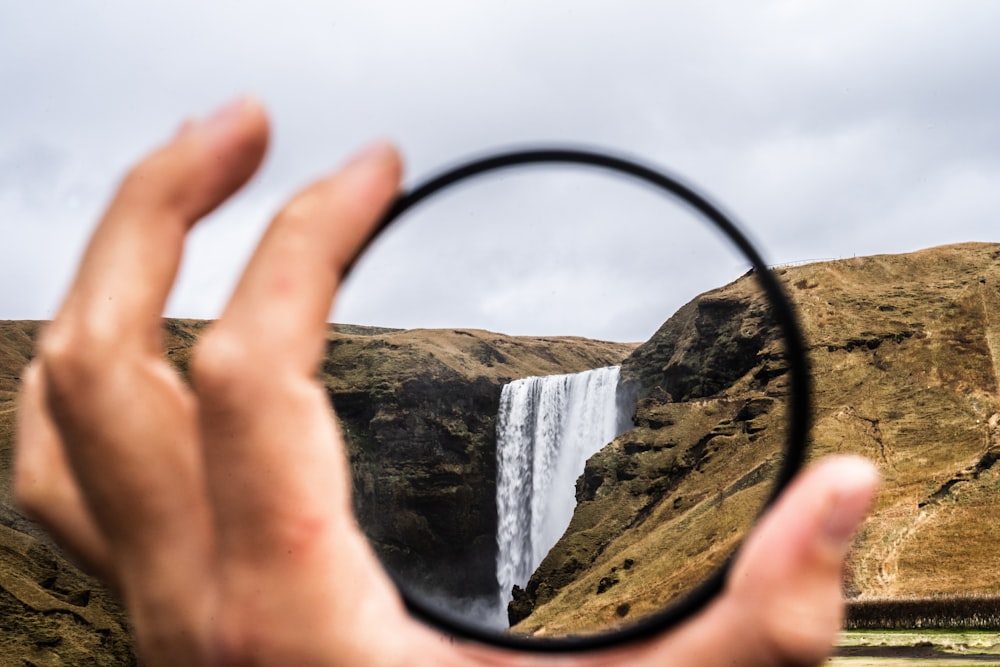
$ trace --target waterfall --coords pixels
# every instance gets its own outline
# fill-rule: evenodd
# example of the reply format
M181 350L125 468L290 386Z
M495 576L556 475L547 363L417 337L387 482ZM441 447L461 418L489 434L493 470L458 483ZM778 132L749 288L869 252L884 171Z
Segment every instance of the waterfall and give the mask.
M578 373L520 379L503 386L497 418L497 577L500 590L500 611L505 619L513 585L523 586L568 526L576 504L574 483L583 472L586 460L629 426L620 418L616 398L620 368L615 366Z

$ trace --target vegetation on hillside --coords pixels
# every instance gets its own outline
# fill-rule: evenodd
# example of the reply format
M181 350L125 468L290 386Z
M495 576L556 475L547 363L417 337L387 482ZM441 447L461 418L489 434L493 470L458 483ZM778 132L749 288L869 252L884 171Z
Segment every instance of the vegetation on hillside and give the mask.
M1000 595L995 553L1000 552L1000 401L997 396L1000 343L1000 244L961 244L904 255L859 258L777 269L798 310L809 345L815 386L813 457L836 452L859 453L877 462L885 479L873 513L863 526L846 572L845 589L850 600ZM577 515L511 609L516 633L570 634L614 627L661 608L700 580L734 550L767 489L766 478L754 474L772 465L783 422L783 367L778 343L770 333L751 274L688 303L624 364L623 373L642 384L635 426L592 458L578 488Z
M350 444L358 513L388 565L418 577L435 577L456 589L488 585L481 572L464 582L445 558L463 558L446 526L464 520L460 543L473 548L468 557L490 564L491 506L495 403L503 382L528 375L568 372L614 363L632 354L623 374L637 386L636 426L592 458L577 485L579 507L569 530L522 594L518 632L583 632L595 623L625 623L657 607L729 556L752 521L778 460L786 390L780 340L769 333L766 309L748 276L693 300L641 348L579 339L515 339L479 331L397 331L359 327L332 328L321 378L340 413ZM1000 593L995 565L1000 536L1000 244L961 244L905 255L868 257L777 269L799 311L810 348L815 384L813 456L836 452L861 453L879 463L885 482L873 514L864 525L845 573L845 591L858 611L930 596L955 601L971 595L989 605ZM13 507L9 483L17 385L41 325L35 322L0 322L0 654L39 665L81 662L131 664L125 620L109 594L72 565L40 530ZM204 321L166 321L165 352L183 373ZM406 507L424 507L423 519Z

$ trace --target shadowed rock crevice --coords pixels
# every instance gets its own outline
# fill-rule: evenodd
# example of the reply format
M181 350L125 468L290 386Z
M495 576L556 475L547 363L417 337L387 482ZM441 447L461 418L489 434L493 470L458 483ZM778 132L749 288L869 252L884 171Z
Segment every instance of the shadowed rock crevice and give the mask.
M976 463L958 472L944 483L924 500L919 503L918 507L924 507L930 504L937 503L949 497L952 490L956 485L975 481L980 479L983 474L991 471L1000 459L1000 444L991 447Z

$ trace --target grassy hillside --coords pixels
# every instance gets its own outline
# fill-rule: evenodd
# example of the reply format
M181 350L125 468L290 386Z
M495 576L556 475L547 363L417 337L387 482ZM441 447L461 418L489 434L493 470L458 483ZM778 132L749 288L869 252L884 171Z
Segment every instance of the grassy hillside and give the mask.
M326 358L319 374L345 426L355 479L357 512L385 563L409 579L427 581L449 592L462 589L473 595L485 586L495 596L495 577L481 568L495 562L495 411L503 383L526 375L572 372L620 362L635 346L574 338L510 337L477 330L401 331L338 324L330 328ZM124 614L101 585L75 568L39 528L19 513L12 500L10 482L16 396L20 373L30 359L42 322L0 322L0 665L134 665ZM165 323L165 355L185 374L193 346L208 322L169 319Z
M1000 344L1000 245L968 244L933 249L909 255L862 258L800 268L788 271L814 351L817 407L815 434L815 455L838 451L860 452L878 462L886 481L873 517L865 524L850 567L849 593L860 598L965 594L999 594L1000 580L994 565L1000 548L1000 445L998 383Z
M639 391L635 427L591 459L577 486L579 505L569 530L543 564L522 600L520 632L575 632L630 620L659 606L726 557L737 546L764 494L780 448L787 386L780 342L768 328L768 315L751 275L692 300L641 347L576 339L512 338L475 330L397 331L359 327L331 328L321 376L348 432L359 514L387 565L460 589L488 586L488 576L465 563L490 563L496 398L503 383L516 377L581 370L625 360L623 374ZM1000 595L995 553L1000 552L1000 363L1000 244L962 244L905 255L869 257L778 269L803 318L816 383L813 457L835 452L857 452L877 461L886 480L872 517L864 524L845 575L846 592L854 600L890 600L929 596ZM110 597L95 582L76 570L11 503L9 480L17 382L41 325L33 322L0 322L0 657L33 664L130 664L126 624ZM167 356L183 371L204 321L166 321ZM415 506L439 521L434 526L412 512ZM455 577L460 565L468 580Z
M847 569L844 589L853 600L1000 594L1000 579L994 567L1000 548L1000 410L997 354L1000 350L1000 245L965 243L906 255L866 257L777 270L798 307L809 345L815 383L813 458L835 452L859 453L877 461L885 480L872 517L865 523ZM544 561L515 606L516 631L531 634L577 633L622 624L663 606L723 561L735 549L769 488L767 475L782 440L785 390L780 344L771 331L752 275L693 300L624 363L623 373L641 385L636 426L592 458L577 488L578 508L568 531Z

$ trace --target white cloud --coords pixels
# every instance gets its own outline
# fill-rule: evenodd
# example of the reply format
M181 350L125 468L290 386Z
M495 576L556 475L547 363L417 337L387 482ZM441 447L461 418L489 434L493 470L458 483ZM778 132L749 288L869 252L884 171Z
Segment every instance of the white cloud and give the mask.
M0 11L0 82L7 102L0 110L0 223L6 244L0 248L0 267L20 282L0 294L0 317L48 317L90 225L125 165L171 132L185 115L204 112L237 92L254 91L270 107L274 123L273 150L259 179L237 201L195 232L170 314L215 315L268 216L286 195L374 136L389 136L399 141L408 159L410 180L461 156L512 143L560 141L606 145L681 171L703 186L747 223L773 261L909 250L920 244L996 239L989 211L998 209L1000 192L989 186L998 169L1000 130L994 116L1000 92L988 85L1000 65L1000 45L991 33L1000 18L1000 6L986 2L801 3L784 0L738 4L714 1L682 6L643 0L619 2L395 2L118 2L94 4L6 3ZM403 275L411 275L447 241L427 230L408 242L395 263ZM500 226L486 205L461 251L473 273L492 263L473 249ZM584 228L583 237L602 239L592 228L550 226L547 242ZM653 282L657 267L640 263L628 267ZM502 290L477 297L481 302L503 303ZM607 240L609 258L627 255L622 246ZM529 192L515 195L527 211L535 201ZM602 263L599 276L617 271ZM59 234L37 231L57 225Z

